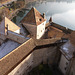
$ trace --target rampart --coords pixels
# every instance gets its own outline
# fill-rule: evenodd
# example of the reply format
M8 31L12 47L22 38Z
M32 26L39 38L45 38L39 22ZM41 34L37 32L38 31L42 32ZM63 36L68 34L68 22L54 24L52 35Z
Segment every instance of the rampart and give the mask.
M6 74L10 75L14 74L12 75L21 75L25 74L25 75L34 67L40 64L41 62L46 63L52 64L56 59L57 51L57 47L56 46L50 47L52 46L48 47L39 49L36 50L36 47L39 46L37 43L37 40L35 43L35 39L34 41L32 38L30 39L24 43L14 50L7 55L1 59L0 60L0 75L8 75ZM53 44L53 42L56 43L54 42L58 40L57 38L56 40L52 42L50 39L45 40L44 38L43 40L44 42L44 40L49 42L44 43L40 42L42 43L40 45L51 44Z
M21 45L10 53L1 59L0 60L0 75L6 75L20 63L31 51L32 53L33 48L35 47L33 39L29 39L29 40Z

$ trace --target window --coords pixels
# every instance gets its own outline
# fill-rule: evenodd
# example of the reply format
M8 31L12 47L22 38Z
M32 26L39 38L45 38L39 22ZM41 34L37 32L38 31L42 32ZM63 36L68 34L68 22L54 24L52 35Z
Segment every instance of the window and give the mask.
M38 37L40 36L38 35L37 35Z
M66 70L68 68L65 67L64 69Z
M42 19L38 19L41 21L42 21Z

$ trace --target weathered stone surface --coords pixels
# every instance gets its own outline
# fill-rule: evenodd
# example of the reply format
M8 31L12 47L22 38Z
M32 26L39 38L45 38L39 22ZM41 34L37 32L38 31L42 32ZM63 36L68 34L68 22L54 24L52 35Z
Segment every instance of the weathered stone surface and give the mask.
M20 46L14 50L10 53L0 60L0 75L7 75L7 73L11 71L13 68L17 66L17 64L19 64L23 59L24 58L32 51L35 46L34 43L33 39L32 39L28 40L28 41L24 43Z
M61 40L61 38L54 38L50 39L36 39L35 42L36 46L44 45L51 44L55 43L57 40Z

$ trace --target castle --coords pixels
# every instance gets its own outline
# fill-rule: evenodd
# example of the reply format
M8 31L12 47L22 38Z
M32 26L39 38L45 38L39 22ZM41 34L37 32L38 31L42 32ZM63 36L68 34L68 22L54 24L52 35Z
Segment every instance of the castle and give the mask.
M45 13L41 14L36 8L32 8L23 19L21 22L21 23L20 27L15 24L7 18L5 16L5 19L1 22L0 27L0 75L27 75L28 72L32 69L38 65L42 62L43 64L47 64L51 66L55 65L53 64L57 65L57 66L64 75L75 75L75 71L74 73L75 67L74 63L75 61L75 40L74 42L75 35L75 31L71 30L57 24L53 23L51 17L48 24L47 22L46 24Z

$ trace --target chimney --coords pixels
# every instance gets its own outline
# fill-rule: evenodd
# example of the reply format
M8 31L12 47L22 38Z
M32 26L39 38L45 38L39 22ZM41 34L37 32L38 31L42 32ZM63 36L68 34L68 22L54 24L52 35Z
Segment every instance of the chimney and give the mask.
M50 17L49 22L50 23L52 23L52 17Z
M67 30L68 30L67 26L66 29Z
M43 13L43 17L45 20L45 13Z

